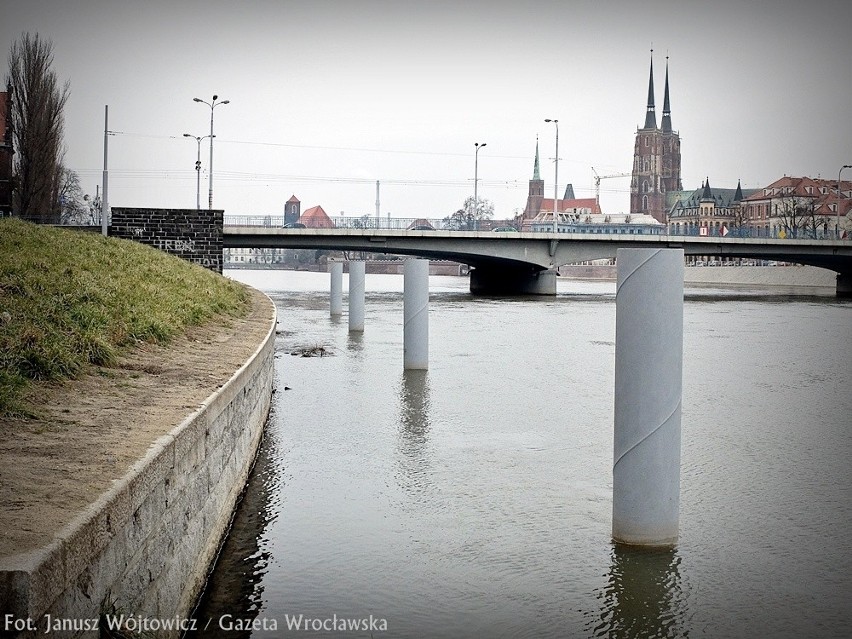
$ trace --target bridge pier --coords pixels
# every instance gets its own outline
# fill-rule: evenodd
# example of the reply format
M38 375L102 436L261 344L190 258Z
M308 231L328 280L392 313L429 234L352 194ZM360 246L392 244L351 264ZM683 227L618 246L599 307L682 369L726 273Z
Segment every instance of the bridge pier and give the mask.
M342 315L342 286L343 262L336 262L331 264L330 277L330 315L333 317Z
M852 297L852 271L847 272L838 272L836 282L836 296L840 298L848 298Z
M470 292L474 295L497 296L530 295L556 295L556 271L552 269L544 270L539 270L532 267L509 267L501 265L480 265L473 268L470 273Z
M365 261L351 261L349 265L349 332L363 332L365 319Z
M424 370L428 369L428 316L429 294L429 260L421 259L405 259L404 267L404 369L410 370L415 369Z
M618 249L617 257L614 436L612 535L615 542L646 546L675 545L678 535L679 515L683 331L683 251L674 249Z

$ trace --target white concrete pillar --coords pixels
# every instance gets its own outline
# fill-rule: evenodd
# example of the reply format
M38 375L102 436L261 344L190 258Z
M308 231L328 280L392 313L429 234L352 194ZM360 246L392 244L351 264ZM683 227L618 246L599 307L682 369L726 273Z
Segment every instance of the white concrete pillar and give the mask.
M365 261L351 261L349 265L349 332L362 332L364 328L365 304Z
M340 316L342 313L342 286L343 266L343 262L335 262L331 264L330 275L330 316Z
M627 544L661 546L677 542L679 518L683 321L683 251L679 249L617 249L617 262L613 499L613 540Z
M429 259L406 259L404 263L404 369L428 369L428 315L429 293Z

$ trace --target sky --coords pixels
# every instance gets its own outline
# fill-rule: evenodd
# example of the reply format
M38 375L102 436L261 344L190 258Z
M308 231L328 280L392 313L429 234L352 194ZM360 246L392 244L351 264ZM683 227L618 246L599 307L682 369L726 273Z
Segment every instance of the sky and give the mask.
M497 220L523 212L538 138L546 196L553 193L556 127L545 118L559 120L558 190L571 182L577 197L594 197L594 173L609 175L631 171L635 131L644 121L652 47L658 122L661 117L665 66L668 57L673 128L681 134L683 188L698 188L706 177L714 187L760 188L787 174L835 179L842 164L852 164L852 4L845 0L583 1L247 0L239 3L216 0L4 0L0 15L4 76L10 47L26 31L53 41L55 72L72 87L65 113L65 165L79 173L84 190L93 195L101 182L104 160L104 106L109 105L109 199L111 206L195 208L197 142L182 135L209 135L211 109L192 98L230 100L214 109L213 206L233 215L283 215L284 203L295 194L303 210L319 204L331 215L376 215L377 181L381 216L442 218L457 210L474 191L474 174L478 175L478 196L493 202ZM601 180L601 206L605 213L629 211L629 177ZM208 201L209 140L201 141L201 204ZM486 144L475 157L475 143Z

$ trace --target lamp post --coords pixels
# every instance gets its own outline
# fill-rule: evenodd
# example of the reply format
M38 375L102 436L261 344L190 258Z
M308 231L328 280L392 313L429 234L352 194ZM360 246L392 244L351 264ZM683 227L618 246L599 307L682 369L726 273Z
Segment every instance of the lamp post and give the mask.
M843 170L846 169L852 168L852 165L843 165L838 172L837 191L836 218L836 226L835 233L837 239L840 239L840 209L841 187L841 180L840 176Z
M481 143L475 142L475 167L474 190L474 212L473 210L475 224L478 231L478 217L477 219L478 211L478 154L479 150L487 145L486 143Z
M200 173L201 169L200 152L200 144L202 140L212 136L194 136L188 133L184 133L182 136L196 140L197 144L197 159L195 168L197 173L197 209L200 210Z
M558 119L545 119L544 121L548 123L553 122L556 128L556 134L555 141L556 145L555 152L555 166L554 189L553 233L558 233L558 185L558 144L559 138Z
M210 129L210 148L209 171L209 182L208 205L208 209L212 210L213 206L213 127L213 120L214 108L219 105L228 104L230 100L225 100L217 101L219 96L214 94L211 103L197 98L193 98L194 101L205 104L211 108Z

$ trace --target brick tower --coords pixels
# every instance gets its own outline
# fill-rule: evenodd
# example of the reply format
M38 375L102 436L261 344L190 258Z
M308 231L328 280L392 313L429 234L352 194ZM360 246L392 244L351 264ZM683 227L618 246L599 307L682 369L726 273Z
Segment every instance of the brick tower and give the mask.
M681 155L679 134L672 130L670 109L668 67L668 58L666 65L664 102L661 127L657 128L654 97L653 57L650 72L647 109L644 126L637 130L634 151L634 162L632 171L630 212L648 214L664 224L667 216L666 197L667 192L682 190L681 173Z

